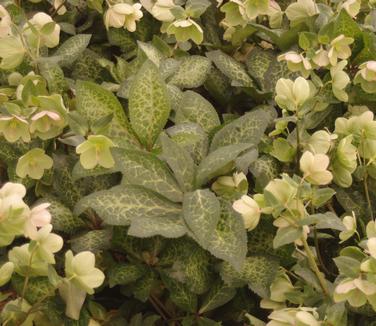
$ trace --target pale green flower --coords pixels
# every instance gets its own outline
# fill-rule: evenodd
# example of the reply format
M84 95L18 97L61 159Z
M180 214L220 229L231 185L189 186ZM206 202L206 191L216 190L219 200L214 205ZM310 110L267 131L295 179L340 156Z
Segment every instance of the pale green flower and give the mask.
M53 225L49 224L44 226L40 229L34 234L32 234L31 239L35 242L36 258L43 260L50 264L55 264L54 253L60 251L64 243L62 238L58 235L51 233Z
M350 79L348 75L343 70L346 66L348 61L344 60L343 60L335 66L330 69L330 73L332 78L332 89L333 93L337 99L343 102L347 102L348 100L348 95L344 90L350 82Z
M344 8L351 17L356 17L360 11L361 7L361 0L346 0L343 4L342 2L341 8Z
M254 19L260 15L264 15L268 13L269 9L269 5L270 1L268 0L245 0L244 3L244 7L245 13L249 20L253 20Z
M282 78L277 81L276 88L276 95L275 100L280 107L289 111L295 111L305 103L311 96L312 91L309 83L305 78L299 77L294 81L287 79Z
M90 135L86 141L77 146L76 151L77 154L80 154L80 161L82 166L86 169L92 169L98 165L107 168L113 167L115 163L111 153L111 148L115 146L114 144L108 137L100 135Z
M12 114L11 116L0 116L0 131L3 135L5 139L9 142L13 143L20 139L21 139L25 142L30 142L31 138L30 139L29 125L27 121L23 118L17 115Z
M331 172L327 170L330 161L328 156L324 154L313 154L309 151L305 151L300 159L300 168L303 173L304 178L311 183L317 185L325 185L330 183L333 177Z
M19 177L24 178L29 175L33 179L41 179L44 173L44 170L49 169L53 166L53 162L52 158L46 155L44 150L39 148L34 148L19 158L16 168L16 173Z
M237 26L239 25L244 26L247 24L247 20L242 13L246 13L244 11L243 3L241 1L233 0L226 3L220 7L220 11L224 13L225 13L225 18L223 22L222 20L222 24L226 26ZM242 8L241 10L239 9Z
M10 280L14 270L14 264L11 262L7 262L0 267L0 287L4 285L10 281L8 280Z
M361 307L367 303L367 297L372 296L376 294L376 284L370 282L360 277L359 278L353 279L347 278L340 282L340 284L335 288L333 296L334 301L337 302L348 301L349 304L354 307Z
M266 326L290 326L294 325L299 326L319 326L323 324L319 320L319 316L315 308L298 307L300 308L287 308L273 311L268 317L271 321L266 324Z
M369 93L375 93L376 91L376 61L369 61L365 62L359 66L360 69L355 76L354 80L354 84L360 84L362 89L366 92Z
M286 294L294 290L294 287L285 272L279 271L277 275L270 286L270 299L262 299L260 303L260 307L264 309L271 309L276 310L285 308L285 302L287 298Z
M14 240L15 236L20 235L24 233L24 228L25 224L30 212L29 207L24 203L23 198L26 193L25 187L21 184L19 184L8 182L0 190L0 247L8 245Z
M269 17L269 26L274 29L279 28L281 27L283 19L283 13L280 6L279 5L276 1L272 0L271 0L269 4L269 8L267 12L267 14Z
M290 4L287 8L285 12L287 17L291 22L296 24L308 18L316 15L319 14L319 11L315 1L311 0L298 0L298 1Z
M133 5L126 3L118 3L109 8L106 12L104 16L104 22L107 29L110 27L118 28L125 27L128 31L132 32L136 31L136 22L140 20L144 16L141 10L142 6L140 3L133 4Z
M286 207L296 195L297 193L297 185L294 185L289 182L285 179L281 179L275 179L269 182L267 186L265 187L265 191L269 192L280 204L281 206Z
M200 25L193 20L189 18L184 19L179 19L171 23L167 28L167 34L173 34L178 42L185 42L191 39L193 41L197 44L202 43L203 39L203 31Z
M56 11L57 9L57 14L59 15L63 15L67 12L67 8L64 5L65 1L63 0L53 0L53 6Z
M340 232L339 237L341 241L340 243L341 243L349 239L356 233L357 233L357 225L355 215L353 214L352 216L348 215L343 218L342 222L345 227L345 230Z
M246 194L248 191L248 182L246 177L243 172L238 173L236 172L231 176L222 176L218 178L212 185L212 189L215 193L219 195L230 199L234 197L238 198L240 194Z
M304 78L308 78L312 69L312 66L309 60L302 55L293 51L291 51L281 55L278 57L278 61L282 61L283 60L287 62L287 65L289 69L293 72L300 72Z
M321 47L320 49L316 50L314 55L312 58L313 63L319 67L325 67L329 65L329 62L328 51L324 49Z
M0 47L0 58L2 59L0 65L0 69L10 70L15 68L22 63L24 58L25 50L23 45L21 41L18 37L11 36L1 38Z
M105 278L103 272L99 269L95 267L95 255L89 251L85 251L81 252L74 256L72 251L68 250L65 255L65 270L66 278L72 281L72 283L80 289L83 290L89 294L93 294L95 288L101 286Z
M14 264L15 272L19 274L24 276L28 274L31 276L48 276L48 262L35 256L36 255L31 256L32 254L28 244L24 244L24 245L12 248L8 253L8 260Z
M27 237L32 238L36 236L39 227L42 227L47 225L50 224L51 220L51 215L47 209L50 205L49 203L42 203L32 208L30 212L30 215L26 222L25 227L24 235Z
M41 12L37 12L24 26L24 34L28 41L36 47L39 41L41 46L45 46L49 48L54 48L59 44L60 32L60 28L59 24L54 24L53 29L42 29L48 24L54 23L52 18L48 14ZM31 30L28 24L31 24L37 32L37 35Z
M245 228L250 231L254 229L255 229L259 222L261 214L261 210L258 204L254 199L249 196L245 195L243 195L240 199L234 202L232 206L235 211L239 213L242 217L244 222Z
M12 23L11 18L7 10L1 5L0 6L0 38L8 36L11 34L11 25Z
M336 149L335 154L331 163L331 168L333 175L333 179L335 183L343 187L349 187L352 183L352 174L355 170L357 166L357 151L356 147L352 144L353 136L349 135L341 140L338 145Z
M366 230L367 238L371 238L376 237L376 223L375 221L371 221L367 223Z
M331 41L330 46L331 46L328 53L329 61L332 66L336 66L338 59L346 59L350 57L351 55L351 50L349 46L351 44L354 42L354 39L350 37L347 37L342 34L337 37Z
M38 112L31 117L30 132L35 135L44 140L46 140L55 137L60 134L65 124L64 120L62 118L58 113L51 111L44 111L46 110Z
M173 0L141 0L140 2L145 9L153 15L153 17L160 21L165 22L170 22L174 20L175 18L171 11L175 6L175 4Z
M324 130L319 130L312 134L308 140L307 145L308 148L311 152L319 154L326 154L329 150L331 146L332 142L332 140L337 138L336 135L332 135L328 132Z
M68 317L75 320L79 320L80 312L85 301L86 296L86 292L74 285L72 281L66 279L62 279L64 280L59 284L59 293L62 298L66 304L65 314Z

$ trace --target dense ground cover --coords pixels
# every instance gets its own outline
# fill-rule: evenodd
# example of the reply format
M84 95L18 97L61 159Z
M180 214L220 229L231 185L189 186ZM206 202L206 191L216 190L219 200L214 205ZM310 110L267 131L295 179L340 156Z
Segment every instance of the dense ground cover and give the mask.
M0 314L1 325L91 325L183 325L316 326L375 325L376 308L376 124L374 117L376 98L376 1L346 0L319 1L221 0L2 0L0 7Z

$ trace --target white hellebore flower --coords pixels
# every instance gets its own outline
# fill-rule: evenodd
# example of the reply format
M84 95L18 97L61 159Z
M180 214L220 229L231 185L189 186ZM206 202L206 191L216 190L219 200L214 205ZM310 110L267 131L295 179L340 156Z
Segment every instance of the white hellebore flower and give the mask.
M374 237L367 240L367 245L368 251L371 256L376 259L376 237Z
M355 215L354 214L351 216L345 216L342 221L343 225L345 226L345 230L340 232L339 237L341 241L341 243L347 240L353 236L353 234L357 232L356 230L357 226Z
M332 90L335 97L341 101L346 102L348 101L348 95L344 90L350 82L350 79L348 75L342 70L346 67L347 63L347 60L343 60L335 66L330 69L330 73L332 78Z
M83 290L89 294L94 294L94 288L101 286L105 278L103 272L99 269L95 267L95 255L88 251L79 252L75 257L70 249L65 255L65 271L66 277L72 281L74 285Z
M141 3L144 8L153 15L153 17L160 21L166 22L170 22L174 20L175 18L173 14L171 13L171 9L175 7L175 4L173 0L140 0Z
M336 66L338 59L346 59L350 57L351 55L351 50L349 46L351 44L354 42L354 39L350 37L346 37L342 34L337 37L331 41L330 46L331 44L331 47L328 53L329 61L332 66Z
M53 6L56 11L57 9L57 14L59 15L63 15L65 14L67 10L65 6L64 7L65 0L54 0L53 2Z
M52 224L47 224L49 225L44 226L39 230L36 233L31 239L36 242L36 257L37 257L51 264L55 264L54 253L60 251L63 246L63 239L59 236L55 234L51 233L52 229Z
M324 154L315 154L315 155L308 151L303 153L303 154L300 160L300 169L304 174L304 178L311 183L317 185L325 185L331 182L333 177L331 172L327 170L330 161L328 156Z
M50 48L56 47L59 43L60 30L60 26L57 24L55 24L53 30L48 32L42 32L42 28L46 25L54 22L52 18L48 15L42 12L39 12L32 17L29 22L24 25L25 32L24 33L33 43L37 43L38 36L34 34L28 26L28 24L32 24L34 28L38 31L40 39L40 45L46 46Z
M298 77L294 81L287 79L282 78L277 81L276 88L276 95L275 100L280 107L289 111L295 111L301 106L310 98L311 94L311 89L310 85L308 81L302 77Z
M314 153L326 154L329 150L331 146L331 141L337 138L337 135L333 134L333 135L328 132L324 130L319 130L312 134L309 139L307 144L310 151Z
M7 10L1 5L0 6L0 38L7 36L11 34L11 18Z
M253 230L258 224L260 219L261 211L261 210L258 204L254 199L249 196L245 195L244 194L241 198L233 203L233 209L237 212L241 214L244 222L245 228L249 230Z
M133 32L136 30L136 22L140 20L144 16L141 10L142 6L140 3L137 3L132 5L125 3L118 3L108 9L104 16L104 22L107 29L110 27L118 28L125 27L128 31Z
M341 7L345 9L350 16L354 18L355 17L357 16L361 8L361 0L346 0L342 5Z
M297 71L301 72L301 73L304 78L308 78L312 69L312 66L308 59L306 58L301 54L297 53L293 51L290 51L284 54L283 54L278 57L278 61L286 60L288 68L293 72L297 72Z
M26 223L25 226L25 236L27 236L31 238L35 236L38 229L39 228L47 225L50 224L51 220L51 215L47 209L50 205L49 203L43 203L41 204L36 206L31 209L29 218Z
M292 22L299 22L310 17L318 14L319 12L318 8L314 0L299 0L296 2L294 2L288 6L285 12L288 19Z

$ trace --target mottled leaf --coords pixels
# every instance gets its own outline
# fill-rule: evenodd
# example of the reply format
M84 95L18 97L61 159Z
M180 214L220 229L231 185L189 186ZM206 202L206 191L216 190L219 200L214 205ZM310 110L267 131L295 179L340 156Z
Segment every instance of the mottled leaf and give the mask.
M148 217L150 218L163 217L174 217L182 212L180 206L171 202L157 194L140 186L130 185L124 185L120 186L116 186L110 189L93 193L85 197L78 202L75 208L75 213L80 214L89 208L92 208L106 224L115 225L129 225L132 219L136 219Z
M175 118L175 123L177 124L191 122L196 123L199 125L208 133L216 127L220 125L220 121L217 113L215 109L210 102L205 99L204 97L197 93L192 91L185 91L180 103Z
M189 228L198 242L203 248L207 248L211 244L211 240L214 236L215 232L221 213L219 200L216 197L210 190L204 189L206 190L198 190L184 195L183 208L184 219Z
M129 93L129 114L131 124L135 132L142 143L149 148L152 148L154 142L165 125L170 113L171 107L166 86L160 75L157 67L152 62L148 60L142 66L132 83Z
M139 265L128 263L121 264L117 264L111 267L108 272L109 287L111 288L117 285L125 285L134 282L142 277L146 272L146 267Z
M57 50L54 55L60 57L59 61L59 65L64 67L66 66L70 66L78 59L81 54L87 47L89 43L91 38L91 34L79 34L71 37L64 42Z
M217 176L223 175L227 173L233 169L235 159L243 152L253 146L250 144L240 143L233 145L223 146L212 152L206 157L203 159L198 168L196 176L196 186L198 187L205 184L213 178Z
M235 296L236 292L235 288L225 285L221 282L216 282L212 287L209 292L204 299L200 309L199 308L199 313L202 314L220 307L225 304L229 301Z
M180 60L180 65L176 73L172 77L169 81L169 83L175 85L180 88L196 88L200 86L205 82L206 78L211 66L211 62L206 58L202 56L192 55L184 57Z
M182 193L176 181L165 163L157 158L155 155L147 152L135 151L131 150L120 149L113 151L117 169L123 173L123 182L139 185L159 193L172 201L177 202L182 201Z
M109 249L111 245L111 241L112 231L109 229L105 229L101 230L93 230L86 233L85 234L70 240L71 247L74 252L90 251L95 253Z

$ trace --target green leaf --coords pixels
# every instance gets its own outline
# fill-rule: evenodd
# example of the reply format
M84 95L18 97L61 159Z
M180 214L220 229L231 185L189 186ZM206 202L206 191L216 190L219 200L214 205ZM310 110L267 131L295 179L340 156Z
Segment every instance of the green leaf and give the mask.
M30 304L34 304L45 296L51 296L55 295L54 288L50 283L48 277L33 277L29 279L27 286L27 291L25 291L25 295L24 299ZM13 274L11 281L13 289L20 295L23 293L23 289L25 278L17 274Z
M341 220L338 216L331 212L326 212L328 213L321 214L317 214L311 215L304 219L300 221L301 225L307 225L314 224L317 229L331 229L340 231L344 231L346 229Z
M132 83L129 93L129 111L130 121L133 128L141 142L148 148L151 149L156 139L166 123L170 113L171 107L166 86L160 75L157 67L150 61L146 61L142 66Z
M194 55L190 55L192 56L187 56L180 59L180 65L176 73L172 77L168 82L180 88L196 88L201 86L205 81L209 72L211 66L211 62L206 58L202 56Z
M231 97L231 87L229 79L220 71L216 67L212 66L205 81L204 86L211 96L213 96L216 101L220 104L225 104L229 102Z
M69 234L73 234L84 227L85 225L84 221L78 217L73 214L71 210L62 203L54 196L48 195L43 198L42 200L37 202L38 204L43 202L50 203L48 210L52 216L51 223L53 226L53 230Z
M197 296L189 290L187 286L167 276L166 274L162 273L161 276L162 280L169 291L170 298L177 306L185 311L193 313L196 312L197 306Z
M94 83L85 81L78 81L76 84L76 97L77 111L92 124L99 119L112 114L114 115L109 129L106 135L116 142L117 139L121 143L132 144L136 145L137 141L132 132L128 120L120 103L116 97L109 91Z
M208 249L213 255L230 263L236 270L240 270L243 265L247 250L247 245L246 232L244 227L244 223L240 215L234 211L229 203L223 201L221 204L221 215L215 231L213 232Z
M184 219L187 225L200 245L204 248L207 249L211 243L211 241L214 236L217 225L220 218L220 202L210 190L204 189L206 190L198 190L184 195L183 208Z
M164 55L155 47L151 44L138 41L137 42L138 48L141 50L148 60L149 60L155 64L155 66L159 67L162 59L164 58Z
M180 188L184 191L191 191L194 185L195 169L195 165L191 155L181 146L179 145L163 133L160 138L162 146L163 153L162 157L167 163L170 167L174 174L177 181L178 181Z
M216 51L207 52L206 55L211 61L213 61L217 68L233 82L242 87L253 87L255 86L252 79L247 73L245 67L240 63L230 56L224 53L219 50L214 50Z
M195 92L191 91L186 91L184 93L175 117L175 123L177 124L189 122L197 123L199 125L208 133L216 127L220 125L220 121L217 112L210 102L208 101L202 96Z
M202 314L215 309L222 306L232 299L235 296L236 292L234 288L223 284L222 282L216 282L211 288L209 292L204 299L200 309L199 308L199 313Z
M59 65L63 67L67 67L72 65L80 56L89 44L91 38L91 34L79 34L71 37L64 42L57 50L54 55L61 58L59 61Z
M230 145L218 148L218 149L212 152L206 157L202 161L198 168L196 176L196 186L199 187L205 184L213 178L217 176L223 175L231 171L234 167L234 162L237 157L243 152L253 146L252 144L248 144L240 143L241 144Z
M109 287L111 288L117 285L126 285L130 283L134 282L143 277L146 272L146 267L129 263L125 263L121 264L117 264L111 267L108 272Z
M302 230L303 229L290 226L289 227L278 229L273 241L273 248L277 249L278 248L287 244L289 244L300 238L302 235Z
M171 202L157 194L140 186L129 185L116 186L110 189L93 193L81 199L77 204L74 211L78 215L82 213L88 208L92 208L106 224L113 225L129 225L132 219L136 220L140 218L175 217L180 214L181 210L180 206Z
M181 146L190 153L193 159L196 164L200 163L201 161L206 155L208 151L209 143L208 137L204 130L198 125L193 123L186 123L184 124L180 124L166 129L166 133L171 137L171 139Z
M143 186L160 194L172 201L181 203L183 195L176 181L165 163L157 158L154 154L145 152L121 149L115 150L113 155L116 163L116 168L123 173L123 182Z
M86 233L85 234L70 240L72 250L75 252L90 251L94 253L100 252L108 249L111 247L111 243L112 231L109 229L104 229L102 230L93 230Z
M47 80L48 88L51 94L52 93L60 93L68 89L68 85L65 79L64 73L62 69L57 65L46 63L40 63L38 66L40 70L41 75Z
M222 128L214 135L210 148L211 152L223 146L244 143L248 143L257 146L261 139L275 111L274 108L267 106L261 106L229 123Z
M223 263L221 274L223 281L230 286L242 286L242 283L248 284L249 288L254 292L263 298L269 298L270 292L270 286L275 278L276 274L277 274L279 265L277 260L267 255L253 255L246 258L244 265L241 271L237 271L227 263Z
M155 235L160 235L167 238L177 238L182 236L187 233L187 229L185 225L182 217L178 215L172 216L149 216L141 216L136 219L132 220L128 233L131 236L143 238L157 236Z

